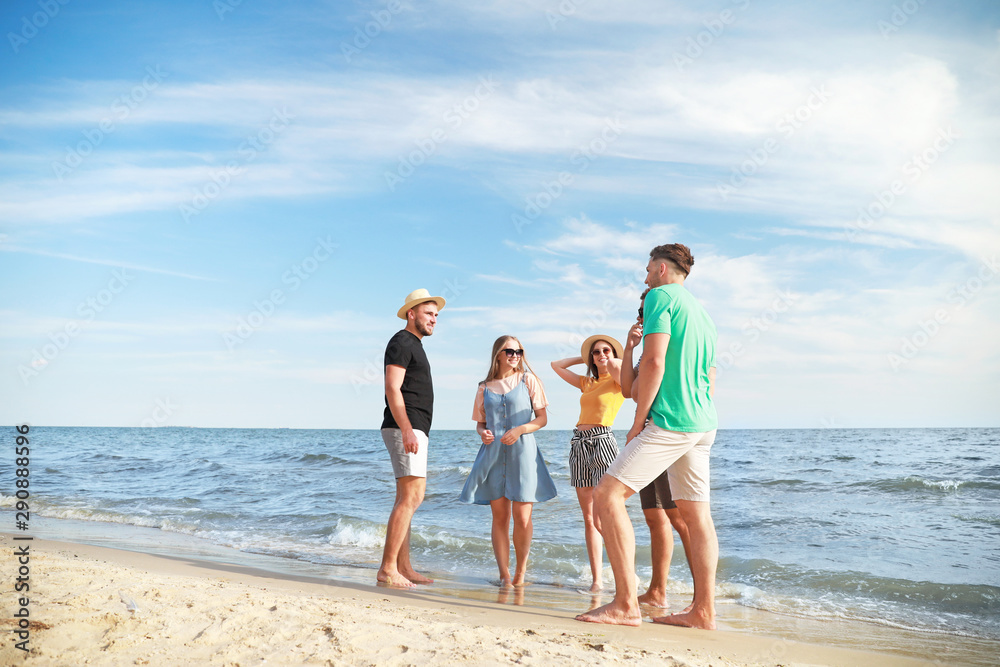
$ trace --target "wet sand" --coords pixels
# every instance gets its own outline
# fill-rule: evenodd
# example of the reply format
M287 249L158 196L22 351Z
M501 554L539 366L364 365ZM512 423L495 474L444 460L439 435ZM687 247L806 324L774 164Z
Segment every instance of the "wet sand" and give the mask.
M209 665L281 664L286 665L502 664L575 665L583 663L673 665L926 665L934 662L732 631L707 632L645 623L637 629L574 622L572 613L519 605L519 591L447 596L340 581L284 575L240 565L152 555L117 549L35 539L30 544L30 665L94 664ZM19 595L13 591L17 569L11 537L5 535L0 553L2 626L15 630ZM25 658L14 632L0 634L0 665L20 664Z

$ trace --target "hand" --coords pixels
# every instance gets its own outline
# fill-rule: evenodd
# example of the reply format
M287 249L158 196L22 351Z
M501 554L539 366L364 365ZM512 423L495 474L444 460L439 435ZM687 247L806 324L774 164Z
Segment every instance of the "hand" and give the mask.
M489 429L485 429L480 433L482 442L484 445L488 445L492 443L495 438L493 433Z
M643 324L638 322L631 327L627 336L626 347L634 348L642 341L642 337Z
M524 434L524 430L522 426L518 426L506 432L501 438L502 443L509 446L515 442Z
M418 441L413 429L406 429L402 431L402 441L405 452L412 454L418 453Z
M640 433L644 428L646 424L633 424L627 435L626 441L626 445Z

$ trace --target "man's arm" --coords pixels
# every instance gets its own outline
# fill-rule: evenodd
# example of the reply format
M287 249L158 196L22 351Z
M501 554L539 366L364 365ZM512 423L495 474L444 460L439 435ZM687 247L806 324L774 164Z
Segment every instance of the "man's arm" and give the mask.
M405 405L401 391L401 387L406 371L404 367L396 365L386 365L385 370L385 394L390 411L401 431L404 450L409 453L416 454L418 450L418 442L409 419L406 413Z
M609 373L616 384L621 385L621 378L622 360L617 358L609 360L608 369Z
M635 437L644 427L652 404L660 387L665 367L665 357L670 335L665 333L650 333L643 338L644 350L637 381L633 385L633 392L637 405L634 423L628 434L626 443Z

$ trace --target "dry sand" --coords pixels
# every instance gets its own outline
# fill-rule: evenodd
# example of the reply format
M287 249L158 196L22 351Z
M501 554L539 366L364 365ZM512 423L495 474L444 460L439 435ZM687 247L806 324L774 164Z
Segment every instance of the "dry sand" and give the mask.
M925 665L929 663L888 655L813 645L731 632L709 632L645 624L639 628L593 626L574 621L571 614L478 601L444 599L417 592L330 582L304 581L246 568L36 539L30 543L30 655L15 648L16 633L0 632L0 664L57 665L329 665L492 665L496 664L563 665L599 664L723 666L730 665ZM13 592L17 567L9 536L0 552L0 624L7 630L15 629L19 593Z

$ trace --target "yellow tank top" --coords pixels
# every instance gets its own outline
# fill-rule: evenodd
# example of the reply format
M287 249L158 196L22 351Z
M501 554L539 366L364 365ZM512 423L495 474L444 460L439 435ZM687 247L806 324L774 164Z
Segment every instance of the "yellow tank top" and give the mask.
M595 380L588 376L581 379L581 413L577 424L597 424L608 427L612 426L616 416L624 401L624 397L619 386L608 373Z

